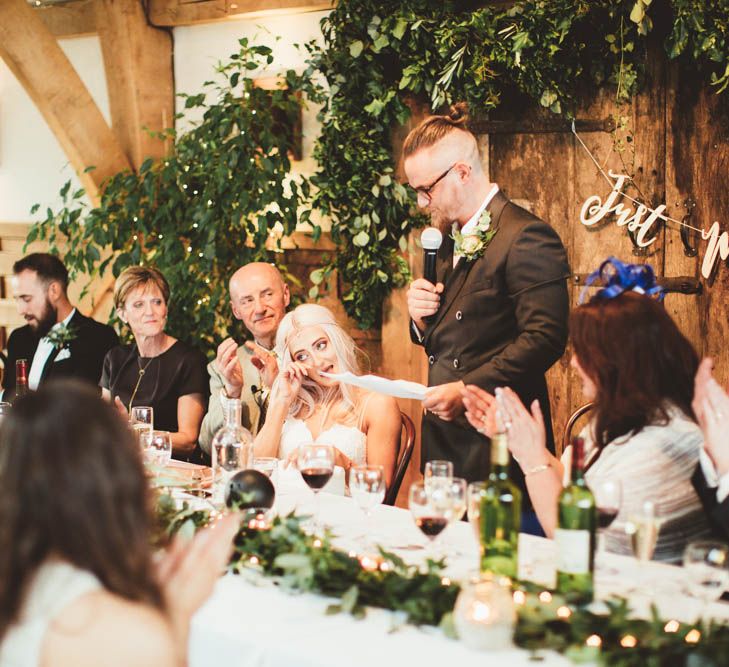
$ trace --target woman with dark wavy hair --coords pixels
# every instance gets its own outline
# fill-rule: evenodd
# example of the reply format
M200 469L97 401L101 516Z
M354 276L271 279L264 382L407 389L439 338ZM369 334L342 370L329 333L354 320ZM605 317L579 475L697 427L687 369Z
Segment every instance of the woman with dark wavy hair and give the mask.
M570 315L570 334L574 351L571 362L581 381L584 399L593 402L591 421L583 432L588 459L587 485L608 478L622 481L623 499L619 515L606 534L609 550L632 555L624 523L632 515L640 512L645 501L652 501L661 526L654 556L655 560L678 561L687 542L705 536L709 530L691 481L703 439L691 405L699 357L660 302L662 295L649 266L626 265L611 257L594 276L605 284L589 302L577 307ZM561 463L545 447L543 418L536 403L529 412L509 388L497 390L497 401L474 386L466 390L467 419L476 427L492 432L499 417L507 429L510 449L524 471L530 496L546 534L553 535L557 519L557 500L569 461L569 450ZM485 412L492 416L484 422Z
M69 381L45 385L41 390L18 400L0 428L0 665L11 667L75 667L113 665L180 665L185 663L189 619L207 597L229 556L232 536L237 529L237 519L231 515L213 530L203 531L187 546L178 542L155 564L152 551L153 523L152 502L138 446L117 411L89 388Z

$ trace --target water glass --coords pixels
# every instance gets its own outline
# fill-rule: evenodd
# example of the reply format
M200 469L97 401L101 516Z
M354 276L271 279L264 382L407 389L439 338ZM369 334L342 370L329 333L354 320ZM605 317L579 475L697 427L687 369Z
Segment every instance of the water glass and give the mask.
M349 487L351 495L365 516L365 532L364 537L366 549L371 547L371 515L373 508L383 502L385 495L384 467L380 465L363 465L354 465L349 472Z
M136 440L141 445L141 433L150 432L153 430L153 408L148 406L137 406L130 409L129 423L131 428L135 435Z
M10 414L10 412L12 408L11 404L8 402L0 402L0 421L5 417Z
M702 540L689 543L684 551L683 564L686 571L688 589L691 595L703 601L707 604L717 600L727 588L729 584L729 548L726 544L716 541Z
M277 469L278 459L274 457L255 457L253 463L253 469L257 470L263 473L268 477L271 478Z
M453 462L442 460L434 460L426 463L424 471L424 482L427 487L429 487L434 483L438 483L443 480L453 478L454 472Z
M450 515L449 522L454 521L458 521L463 518L467 508L467 483L465 479L453 477L445 484L448 490L448 501L450 504Z
M148 430L140 433L140 439L145 460L152 465L163 467L168 464L171 458L172 451L171 436L170 432L158 430Z

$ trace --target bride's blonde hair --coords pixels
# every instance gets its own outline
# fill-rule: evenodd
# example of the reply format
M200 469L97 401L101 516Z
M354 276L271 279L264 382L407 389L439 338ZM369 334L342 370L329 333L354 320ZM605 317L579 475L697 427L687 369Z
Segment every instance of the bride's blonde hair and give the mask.
M317 304L302 304L284 316L277 330L275 349L278 357L280 370L285 371L293 361L289 346L290 341L303 330L312 327L320 327L328 338L337 358L339 372L351 372L358 375L360 370L357 358L357 347L350 335L339 325L331 311L325 307ZM309 378L304 378L301 388L290 409L290 415L306 419L313 413L317 404L328 404L328 406L341 402L344 409L352 414L352 418L356 413L357 395L350 385L337 383L330 387L323 387Z

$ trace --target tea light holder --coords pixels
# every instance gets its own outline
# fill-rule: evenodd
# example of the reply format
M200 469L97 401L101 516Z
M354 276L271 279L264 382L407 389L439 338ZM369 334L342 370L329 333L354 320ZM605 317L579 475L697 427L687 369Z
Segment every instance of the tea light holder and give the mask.
M243 518L242 525L249 530L263 531L270 530L272 526L273 514L272 510L267 508L250 508L243 511Z
M516 617L515 605L510 588L502 582L479 578L464 585L457 599L454 610L454 624L460 639L470 648L477 650L504 650L513 647L513 634Z

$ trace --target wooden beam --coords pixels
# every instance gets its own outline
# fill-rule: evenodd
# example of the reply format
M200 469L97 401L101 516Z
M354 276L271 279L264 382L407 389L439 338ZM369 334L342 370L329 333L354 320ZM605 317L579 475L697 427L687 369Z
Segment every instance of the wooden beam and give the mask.
M167 27L215 22L237 17L255 17L280 13L322 11L332 9L335 4L333 0L149 0L149 20L154 25Z
M110 103L113 130L131 164L137 169L147 157L160 158L168 152L165 142L151 135L148 130L158 132L174 124L174 90L171 34L166 30L151 27L147 22L142 3L137 0L98 0L98 15L103 18L98 24Z
M63 148L93 203L98 204L102 182L130 165L123 150L73 66L35 11L23 0L1 0L0 5L0 55L34 102ZM96 167L91 172L84 172L90 166Z
M35 7L34 10L41 19L47 28L54 36L67 38L88 36L96 33L96 0L75 0L77 1L51 6L45 6Z

